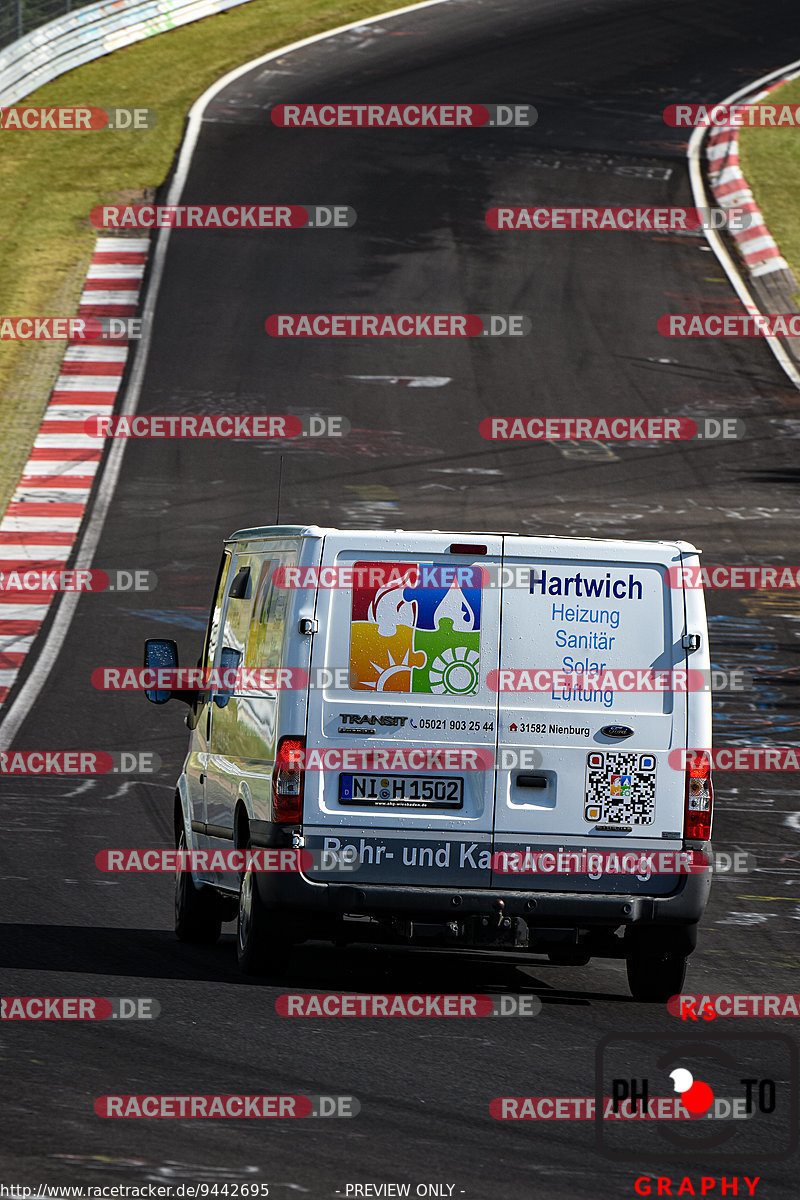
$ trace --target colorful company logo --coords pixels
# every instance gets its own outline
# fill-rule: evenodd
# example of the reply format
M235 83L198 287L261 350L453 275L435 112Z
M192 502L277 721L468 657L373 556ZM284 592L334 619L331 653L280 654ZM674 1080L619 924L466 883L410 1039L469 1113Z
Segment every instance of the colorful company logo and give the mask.
M350 661L353 688L361 690L464 695L476 694L479 687L481 596L480 588L459 587L457 582L445 587L422 586L421 563L374 563L354 563L354 571L380 567L385 581L374 586L354 587L352 593Z
M632 783L632 779L630 775L613 775L612 773L610 783L610 795L613 800L629 800L631 796Z

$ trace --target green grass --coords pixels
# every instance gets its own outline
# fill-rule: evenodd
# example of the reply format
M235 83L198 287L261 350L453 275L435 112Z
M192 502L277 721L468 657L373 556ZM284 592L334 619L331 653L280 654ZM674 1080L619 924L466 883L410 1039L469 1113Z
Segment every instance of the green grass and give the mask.
M392 0L253 0L241 6L133 45L67 73L18 102L22 106L91 104L101 107L149 107L157 112L157 124L150 131L44 132L0 131L0 314L11 316L74 316L98 229L90 225L89 214L97 204L139 199L163 182L180 144L185 117L194 100L216 79L240 64L298 39L390 9ZM0 342L0 514L4 510L25 464L62 357L65 344Z
M742 128L739 132L739 151L741 168L763 215L768 228L796 277L800 280L800 128L788 127L780 128ZM790 82L777 89L762 104L800 106L800 79Z

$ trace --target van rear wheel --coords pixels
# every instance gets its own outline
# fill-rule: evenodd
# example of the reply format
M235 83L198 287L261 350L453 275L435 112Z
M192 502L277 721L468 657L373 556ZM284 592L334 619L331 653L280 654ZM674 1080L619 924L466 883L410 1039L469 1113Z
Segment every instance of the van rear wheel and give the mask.
M684 982L688 958L674 951L648 952L638 950L628 954L626 961L629 988L634 999L641 1002L666 1002L672 996L680 993Z
M175 880L175 932L180 941L193 944L214 944L219 938L221 931L221 913L217 895L210 887L197 887L194 883L191 872L177 869ZM186 851L187 847L185 831L181 831L178 843L178 851Z
M248 867L242 875L240 889L237 928L237 956L240 969L247 975L265 976L284 969L288 963L292 948L291 941L278 933L275 927L276 915L263 906L253 869Z

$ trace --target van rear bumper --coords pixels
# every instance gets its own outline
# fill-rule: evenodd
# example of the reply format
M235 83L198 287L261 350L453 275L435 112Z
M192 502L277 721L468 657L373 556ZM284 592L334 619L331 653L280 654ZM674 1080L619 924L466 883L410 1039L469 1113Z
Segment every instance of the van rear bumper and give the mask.
M343 883L311 883L302 875L264 874L256 875L262 901L268 908L310 917L313 913L329 917L347 913L384 919L410 917L449 920L497 914L499 900L505 916L523 918L528 926L576 928L695 924L701 917L711 889L709 873L676 876L676 888L668 895L559 893L524 891L503 888L458 890L454 889Z

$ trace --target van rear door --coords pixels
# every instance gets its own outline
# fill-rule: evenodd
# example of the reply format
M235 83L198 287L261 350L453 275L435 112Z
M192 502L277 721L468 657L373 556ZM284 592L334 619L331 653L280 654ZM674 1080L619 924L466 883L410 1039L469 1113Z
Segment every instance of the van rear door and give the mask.
M494 839L495 851L620 850L682 849L684 774L668 764L669 750L685 746L687 719L686 693L667 690L576 689L570 686L547 686L547 676L536 677L536 670L603 672L651 668L657 673L685 667L683 593L670 587L669 567L681 564L680 549L668 545L506 537L504 549L498 716L498 765ZM495 871L492 885L567 891L644 891L650 894L674 890L675 877L576 873L558 873L559 860L548 857L526 865L546 864L544 871L516 874ZM562 871L574 871L575 860L562 860ZM619 678L624 687L634 681L630 675Z
M484 569L489 579L498 577L502 542L500 535L339 531L326 533L322 556L307 718L303 821L306 848L326 850L357 868L340 880L406 885L488 887L490 880L498 694L487 685L487 676L498 667L500 593L498 588L482 586Z

